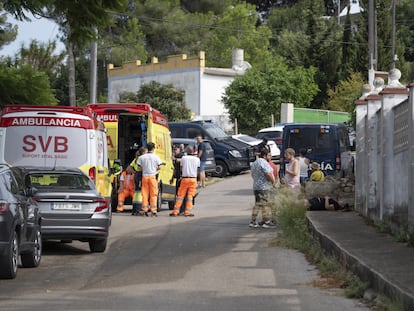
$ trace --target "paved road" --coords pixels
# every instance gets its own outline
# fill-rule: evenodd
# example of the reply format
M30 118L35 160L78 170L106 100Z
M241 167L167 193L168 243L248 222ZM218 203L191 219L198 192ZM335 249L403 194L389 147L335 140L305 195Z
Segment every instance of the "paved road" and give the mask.
M340 291L315 288L310 283L318 277L315 268L307 263L303 255L295 251L268 246L268 241L277 234L275 230L263 229L251 229L247 227L253 199L250 174L227 178L204 189L197 199L194 218L170 217L166 205L157 218L132 217L127 213L114 215L109 246L104 254L90 254L86 243L75 242L70 244L47 243L40 268L34 269L20 269L16 280L0 280L0 310L28 310L32 311L61 310L178 310L182 311L199 310L276 310L280 311L289 310L367 310L356 301L344 298Z

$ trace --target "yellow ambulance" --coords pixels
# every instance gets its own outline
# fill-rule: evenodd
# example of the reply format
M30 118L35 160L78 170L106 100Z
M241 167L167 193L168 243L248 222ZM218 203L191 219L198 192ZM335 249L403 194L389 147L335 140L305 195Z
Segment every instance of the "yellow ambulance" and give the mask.
M159 191L157 205L159 211L163 202L168 202L170 210L172 209L175 198L175 186L169 183L173 173L172 152L172 144L167 119L161 112L144 103L135 104L117 103L100 103L98 104L89 104L87 107L94 111L99 119L103 121L107 130L107 145L109 158L112 164L119 162L124 169L130 164L134 158L137 151L141 146L146 146L148 142L154 142L156 147L154 153L166 164L161 166L158 178ZM112 209L117 201L117 180L113 180L113 196Z

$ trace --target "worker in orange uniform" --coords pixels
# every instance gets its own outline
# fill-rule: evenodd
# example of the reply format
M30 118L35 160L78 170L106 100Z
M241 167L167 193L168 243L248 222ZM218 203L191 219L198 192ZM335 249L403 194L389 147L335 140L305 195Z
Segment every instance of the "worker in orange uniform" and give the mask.
M195 215L191 213L193 206L193 198L195 197L197 190L197 173L200 166L200 159L196 156L193 155L193 148L189 145L186 150L186 155L182 157L180 163L182 176L181 182L179 187L175 204L174 208L170 216L174 217L179 215L181 206L182 206L185 196L186 198L186 204L184 214L185 217L190 217Z
M120 183L118 191L118 201L117 212L123 212L124 210L124 204L125 198L130 197L132 198L134 194L134 190L135 188L134 183L134 179L135 171L131 166L127 166L127 167L122 173L120 177Z
M155 148L155 144L150 141L147 145L147 153L143 154L138 158L137 163L142 171L142 182L141 187L142 201L142 205L141 214L148 216L148 210L150 210L152 216L157 216L157 204L158 188L158 184L156 176L159 170L161 165L164 164L154 152Z

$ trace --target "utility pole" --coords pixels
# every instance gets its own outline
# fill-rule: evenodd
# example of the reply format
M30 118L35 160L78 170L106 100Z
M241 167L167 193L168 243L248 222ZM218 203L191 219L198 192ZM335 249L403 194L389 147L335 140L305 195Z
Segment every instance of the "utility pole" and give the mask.
M91 49L90 70L90 103L96 103L97 101L96 95L97 91L97 38L95 40L91 42ZM95 27L95 35L97 36L97 30Z
M376 32L375 11L374 0L369 0L368 5L368 35L369 57L369 83L373 88L373 83L375 76L375 70L377 70L377 62L376 39Z
M341 0L337 0L338 8L338 13L337 17L338 21L338 25L340 25L340 20L341 6Z
M397 55L395 53L395 49L396 49L395 45L396 45L395 39L396 25L396 5L395 0L392 0L392 44L391 63L391 69L395 69L395 63L397 59Z

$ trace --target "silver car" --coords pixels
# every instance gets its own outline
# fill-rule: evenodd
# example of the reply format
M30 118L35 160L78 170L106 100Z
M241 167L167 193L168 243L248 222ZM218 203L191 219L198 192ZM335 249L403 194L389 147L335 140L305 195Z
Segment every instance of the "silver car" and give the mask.
M43 240L60 240L65 241L78 240L84 242L88 242L91 252L104 252L107 245L108 234L111 221L111 216L110 205L107 200L98 193L92 180L84 173L80 170L75 168L27 168L24 169L25 182L27 186L33 188L35 194L34 198L37 202L39 206L41 219L41 227Z

